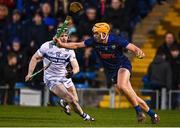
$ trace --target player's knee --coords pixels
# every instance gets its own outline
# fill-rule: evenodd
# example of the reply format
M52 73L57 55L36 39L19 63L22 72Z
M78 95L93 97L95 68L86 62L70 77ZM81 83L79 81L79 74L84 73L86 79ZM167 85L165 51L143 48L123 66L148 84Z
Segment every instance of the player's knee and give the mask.
M117 86L118 90L122 90L122 91L126 89L126 83L119 83L121 84L117 84Z
M73 96L69 96L68 100L69 98L69 103L75 103L76 101L76 100Z

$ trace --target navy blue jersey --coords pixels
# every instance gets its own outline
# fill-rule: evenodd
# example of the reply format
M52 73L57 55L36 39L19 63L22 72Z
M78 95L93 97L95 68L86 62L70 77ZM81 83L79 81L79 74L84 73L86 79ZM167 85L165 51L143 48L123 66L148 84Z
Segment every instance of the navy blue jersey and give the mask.
M113 34L109 34L108 40L106 44L99 43L93 38L91 38L85 41L84 43L86 47L88 47L90 46L94 48L100 58L105 69L106 70L109 72L114 71L112 72L116 71L117 72L119 68L124 67L122 68L127 68L131 73L131 65L128 59L124 54L123 56L123 48L126 48L129 43L127 40L122 37Z

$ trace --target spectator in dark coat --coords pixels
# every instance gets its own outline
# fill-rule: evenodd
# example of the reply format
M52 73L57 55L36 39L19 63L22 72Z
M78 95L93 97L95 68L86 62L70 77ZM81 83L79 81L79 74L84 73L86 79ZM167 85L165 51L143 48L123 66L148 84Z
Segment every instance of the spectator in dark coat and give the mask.
M42 44L47 41L48 35L48 30L46 24L45 26L42 20L42 16L41 13L37 12L34 16L33 20L34 22L31 28L30 27L29 38L30 45L34 45L35 49L39 48L41 45Z
M95 8L94 7L91 7L87 8L85 13L85 17L82 18L79 24L78 29L78 31L81 39L84 35L92 36L92 28L95 23L97 23L97 19L96 18L97 14L96 16L97 13Z
M173 74L172 75L172 81L173 79L172 83L172 87L169 89L175 90L179 90L180 88L180 53L178 45L174 45L170 48L171 56L172 54L171 66ZM173 94L172 97L172 108L178 108L180 105L178 100L178 96L180 96L180 94Z
M7 21L8 9L6 6L0 4L0 40L3 46L5 46L5 45L6 39L7 41L5 34L6 36L6 30L8 23Z
M180 55L179 46L177 45L173 45L170 49L171 57L172 55L171 65L173 76L172 88L170 89L180 89Z
M29 1L25 1L24 3L26 18L30 18L29 19L33 18L34 15L39 8L40 6L40 0L27 0Z
M117 34L121 34L119 33L124 32L128 30L130 23L128 19L128 17L129 16L125 15L124 8L124 4L122 0L112 0L111 3L111 5L109 9L107 10L105 20L106 21L112 24L112 30Z
M24 82L24 78L27 66L28 65L27 56L26 52L22 49L21 43L19 39L18 38L14 39L11 45L11 51L9 51L15 54L17 58L17 62L18 70L22 72L20 73L18 78L18 82Z
M2 47L2 42L0 40L0 86L3 85L3 76L2 72L4 64L4 59Z
M8 85L9 88L7 92L8 94L8 98L7 103L9 104L13 104L14 102L13 103L15 91L14 89L15 87L15 83L17 82L19 70L18 72L18 63L16 55L12 53L9 53L7 58L7 62L8 61L6 65L4 65L3 70L3 77L4 83Z
M169 63L171 61L172 57L170 52L170 48L173 44L177 44L176 41L174 34L170 32L169 32L167 33L166 33L165 37L165 41L158 49L156 54L164 54L166 57L166 59Z
M10 46L10 44L13 40L14 38L19 37L17 38L21 39L23 38L22 34L23 32L23 28L22 28L23 26L21 20L21 14L18 10L14 10L13 13L12 18L12 22L8 25L7 29L6 38L8 39L8 43Z
M168 90L171 86L172 82L172 73L170 64L165 60L165 55L161 54L160 56L160 54L156 56L153 61L150 65L148 69L148 71L147 76L150 83L150 87L155 90L161 90L163 88L168 88Z

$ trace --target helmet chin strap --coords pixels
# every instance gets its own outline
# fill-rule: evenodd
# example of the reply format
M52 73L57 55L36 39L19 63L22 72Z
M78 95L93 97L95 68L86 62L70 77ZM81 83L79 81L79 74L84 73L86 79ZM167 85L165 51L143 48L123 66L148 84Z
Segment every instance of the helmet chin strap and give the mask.
M100 33L100 36L102 40L105 40L107 36L107 33L103 38L103 33Z

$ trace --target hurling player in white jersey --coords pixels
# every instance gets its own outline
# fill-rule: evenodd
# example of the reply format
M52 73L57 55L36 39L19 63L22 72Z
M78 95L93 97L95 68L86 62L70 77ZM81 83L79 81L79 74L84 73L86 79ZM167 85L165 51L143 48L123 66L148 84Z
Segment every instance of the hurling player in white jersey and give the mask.
M51 62L50 66L45 70L44 71L44 82L49 89L51 91L55 94L61 99L59 102L60 106L64 108L65 112L70 115L70 109L69 105L71 105L76 113L77 113L85 120L93 121L94 119L95 118L91 118L88 114L84 113L81 107L78 102L78 98L76 90L71 78L73 75L79 72L79 67L74 51L72 50L67 49L63 48L58 48L54 43L53 45L53 41L49 41L42 44L42 45L32 57L30 62L29 65L28 73L26 77L26 81L30 80L37 63L43 60L43 62L44 66L48 65ZM66 31L58 38L64 43L67 43L68 39L68 32L66 27ZM66 66L70 63L72 67L72 70L66 70Z

